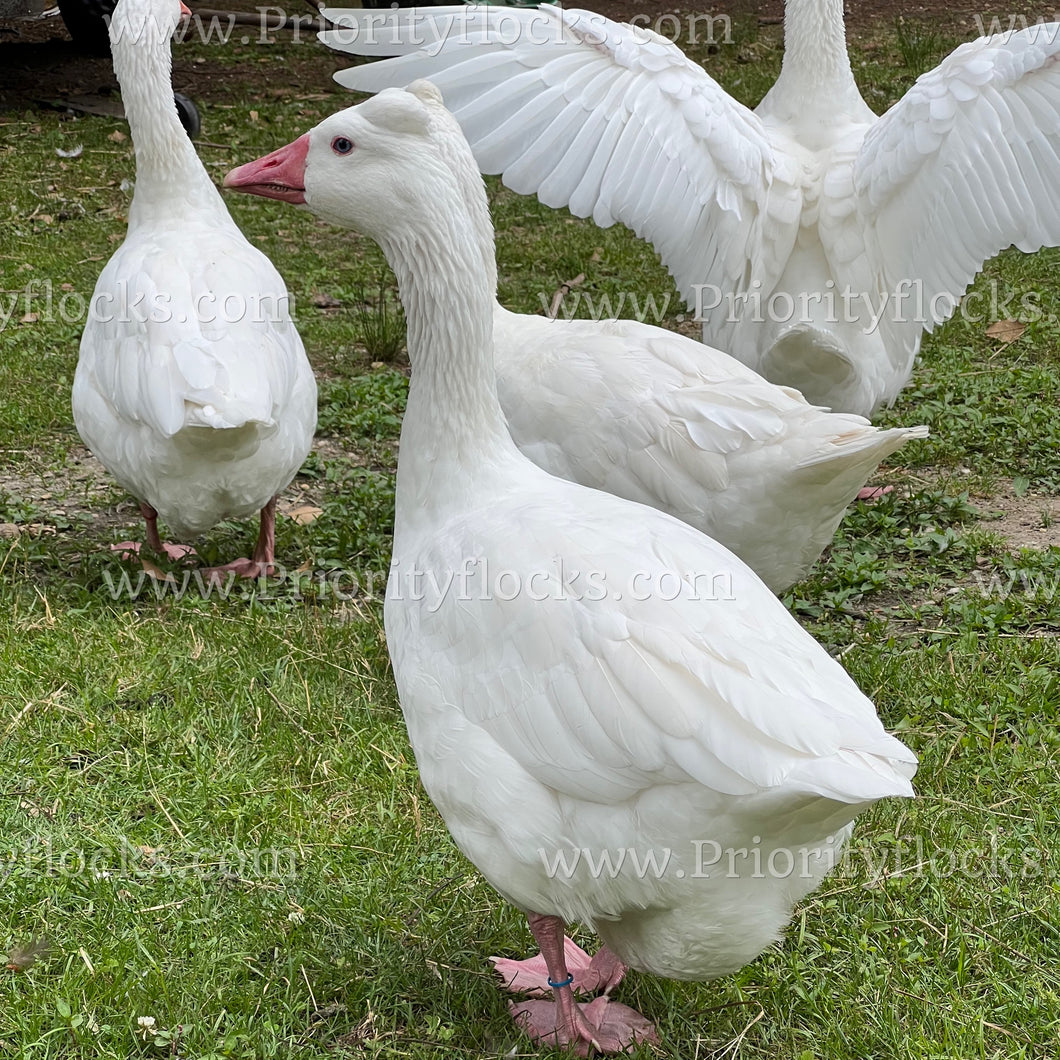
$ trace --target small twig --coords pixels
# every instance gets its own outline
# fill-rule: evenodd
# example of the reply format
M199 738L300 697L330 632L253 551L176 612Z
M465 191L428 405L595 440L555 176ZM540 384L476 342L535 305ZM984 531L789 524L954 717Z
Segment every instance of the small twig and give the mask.
M191 900L191 897L185 897L185 898L149 907L139 910L139 913L149 913L164 910L170 908L176 908Z
M304 966L300 964L299 969L308 989L314 1011L319 1008L315 995Z
M265 692L288 720L307 739L312 743L319 746L320 741L302 726L291 714L287 709L282 702L268 686L264 686Z
M458 880L464 877L465 873L459 873L439 883L428 893L420 904L418 909L405 921L405 930L402 934L401 941L407 940L412 930L420 920L427 905L441 893Z
M765 1008L760 1007L758 1012L740 1032L737 1037L727 1044L720 1055L723 1057L729 1055L736 1057L743 1042L751 1028L766 1016Z

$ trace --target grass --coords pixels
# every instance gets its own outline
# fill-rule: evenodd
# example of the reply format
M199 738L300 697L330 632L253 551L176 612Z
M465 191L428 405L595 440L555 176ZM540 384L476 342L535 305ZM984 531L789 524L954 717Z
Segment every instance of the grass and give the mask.
M397 297L376 247L279 204L231 196L231 210L292 284L299 325L321 382L320 442L289 495L312 519L279 518L280 581L204 598L194 581L158 582L111 557L105 546L137 526L128 499L81 464L68 405L80 326L48 315L44 294L89 296L99 267L123 233L133 164L120 121L42 111L0 116L7 213L0 227L1 310L20 299L0 341L0 601L0 940L13 968L0 971L0 1057L467 1057L528 1054L489 976L489 954L524 954L530 943L522 921L459 856L419 785L388 668L379 601L391 543L395 446L407 382L402 357L387 361L356 310L367 290L384 316ZM975 288L1029 326L1010 346L988 338L984 321L954 320L928 338L913 381L883 423L929 423L933 438L904 451L882 478L900 489L877 504L853 508L820 569L788 595L794 612L834 652L922 760L916 803L881 805L861 819L850 858L799 910L786 940L735 975L710 984L678 984L633 974L619 996L656 1019L669 1058L807 1060L1054 1057L1060 1029L1058 707L1059 550L1016 547L994 515L1017 502L1044 511L1060 489L1057 251L1028 257L1009 251L988 265ZM622 229L600 230L491 183L504 301L531 313L575 275L595 298L633 290L671 295L668 323L683 310L653 253ZM204 158L214 175L293 138L349 98L319 82L336 63L306 45L190 47L180 53L211 68L259 71L204 98ZM696 54L726 86L753 104L779 69L777 32L739 21L734 44ZM855 67L869 103L881 111L910 83L917 57L887 23L854 41ZM253 542L252 525L222 525L199 545L205 560L225 559ZM37 938L48 946L28 968L17 951ZM303 72L270 96L277 69ZM54 154L79 142L78 160ZM1041 315L1019 304L1032 293Z
M926 23L919 20L908 20L900 15L895 21L895 35L902 60L906 69L916 77L937 65L947 54L942 35Z
M389 363L395 361L405 346L405 323L403 311L398 300L395 309L391 307L385 280L380 279L374 300L361 291L358 300L357 316L361 329L361 342L367 354L375 360Z

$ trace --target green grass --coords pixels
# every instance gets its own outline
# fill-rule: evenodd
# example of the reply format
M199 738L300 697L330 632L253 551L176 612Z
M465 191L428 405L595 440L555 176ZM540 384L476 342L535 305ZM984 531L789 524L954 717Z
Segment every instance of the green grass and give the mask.
M366 291L392 333L396 292L375 246L282 205L232 195L231 211L289 279L302 333L321 382L320 440L290 495L320 509L313 521L278 520L279 583L242 585L224 599L145 578L105 550L136 527L134 512L110 482L81 479L68 401L80 327L45 317L42 290L85 297L124 228L133 160L120 121L43 112L0 116L0 156L9 211L0 223L0 288L18 293L33 279L36 293L0 333L0 521L23 529L0 546L0 953L42 938L49 947L27 970L0 970L0 1057L464 1057L529 1054L489 976L490 954L524 955L531 945L522 921L457 853L419 785L390 676L381 625L381 589L389 560L396 441L407 383L402 355L390 366L359 312ZM912 384L880 422L930 424L933 438L902 451L882 478L899 490L848 515L825 563L788 597L794 612L841 660L922 760L916 803L881 805L860 820L850 859L799 910L786 940L735 975L710 984L679 984L632 974L618 996L657 1020L664 1056L689 1060L917 1060L1055 1057L1060 1030L1059 596L1060 551L1011 548L993 517L1015 490L1028 503L1060 493L1057 251L1027 257L1010 251L988 265L975 289L1008 296L1028 331L1008 347L985 336L986 321L954 320L928 338ZM593 297L633 290L671 295L670 323L683 311L652 251L619 228L603 231L490 183L504 301L528 312L581 272ZM293 138L349 98L318 83L336 60L309 43L264 49L195 46L179 53L222 70L243 65L261 76L204 98L204 159L214 175ZM734 44L695 53L744 102L756 103L779 69L778 32L736 19ZM882 111L910 83L925 49L887 24L855 41L855 68L869 104ZM208 563L250 548L255 527L223 524L198 545ZM312 86L261 88L293 65ZM1036 320L1019 303L1031 292L1042 309ZM86 150L74 161L54 154L79 142Z

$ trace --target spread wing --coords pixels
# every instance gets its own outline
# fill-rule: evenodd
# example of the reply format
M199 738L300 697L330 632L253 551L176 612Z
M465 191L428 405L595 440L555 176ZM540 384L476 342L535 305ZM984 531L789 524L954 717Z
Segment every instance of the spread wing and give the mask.
M885 317L895 347L914 352L921 332L947 319L985 260L1012 244L1027 252L1060 243L1060 116L1060 22L966 42L919 81L869 131L853 171L859 212L866 225L876 290L894 297L907 289L899 323Z
M402 9L385 13L330 9L324 14L339 26L319 35L328 46L356 54L390 54L398 57L341 71L335 79L353 90L376 91L426 77L435 83L462 126L483 172L501 174L508 187L607 226L619 221L653 244L689 304L695 304L695 284L714 284L723 292L741 293L786 252L772 243L793 240L800 205L795 196L772 193L776 160L762 123L669 41L647 30L614 22L592 12L543 5L533 10L485 6ZM784 222L782 234L763 220L770 214Z

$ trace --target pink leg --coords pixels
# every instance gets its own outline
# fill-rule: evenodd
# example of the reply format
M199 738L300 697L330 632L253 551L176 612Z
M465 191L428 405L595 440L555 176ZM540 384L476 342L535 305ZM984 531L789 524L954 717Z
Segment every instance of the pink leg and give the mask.
M222 565L204 570L203 573L210 578L231 572L241 577L251 579L271 576L274 571L273 563L275 556L275 513L277 497L273 497L261 510L260 519L259 536L251 559L241 558Z
M265 505L260 514L259 536L255 548L253 559L262 569L261 573L269 576L272 572L275 555L275 515L277 500L275 496Z
M528 913L529 926L542 952L555 1001L537 1000L510 1004L509 1009L518 1025L534 1040L550 1045L569 1046L578 1056L588 1056L591 1050L606 1053L625 1053L631 1045L641 1041L658 1042L658 1037L651 1023L634 1010L609 1000L605 995L584 1006L574 1001L565 955L564 923L559 917Z
M153 507L141 501L140 509L146 523L146 539L148 546L157 553L161 554L163 549L157 525L158 512Z
M157 526L158 514L154 508L141 500L139 506L146 525L146 545L159 555L165 554L170 560L180 560L189 555L194 555L195 551L191 546L166 543L161 541ZM111 546L111 550L121 552L123 560L140 553L141 542L125 541Z
M575 994L591 996L600 993L609 994L621 981L627 969L626 965L605 945L592 958L570 938L564 936L563 943L564 956L568 972L575 976L572 988ZM490 958L507 991L541 997L549 996L551 990L547 982L549 976L544 956L540 955L521 961L495 957Z

